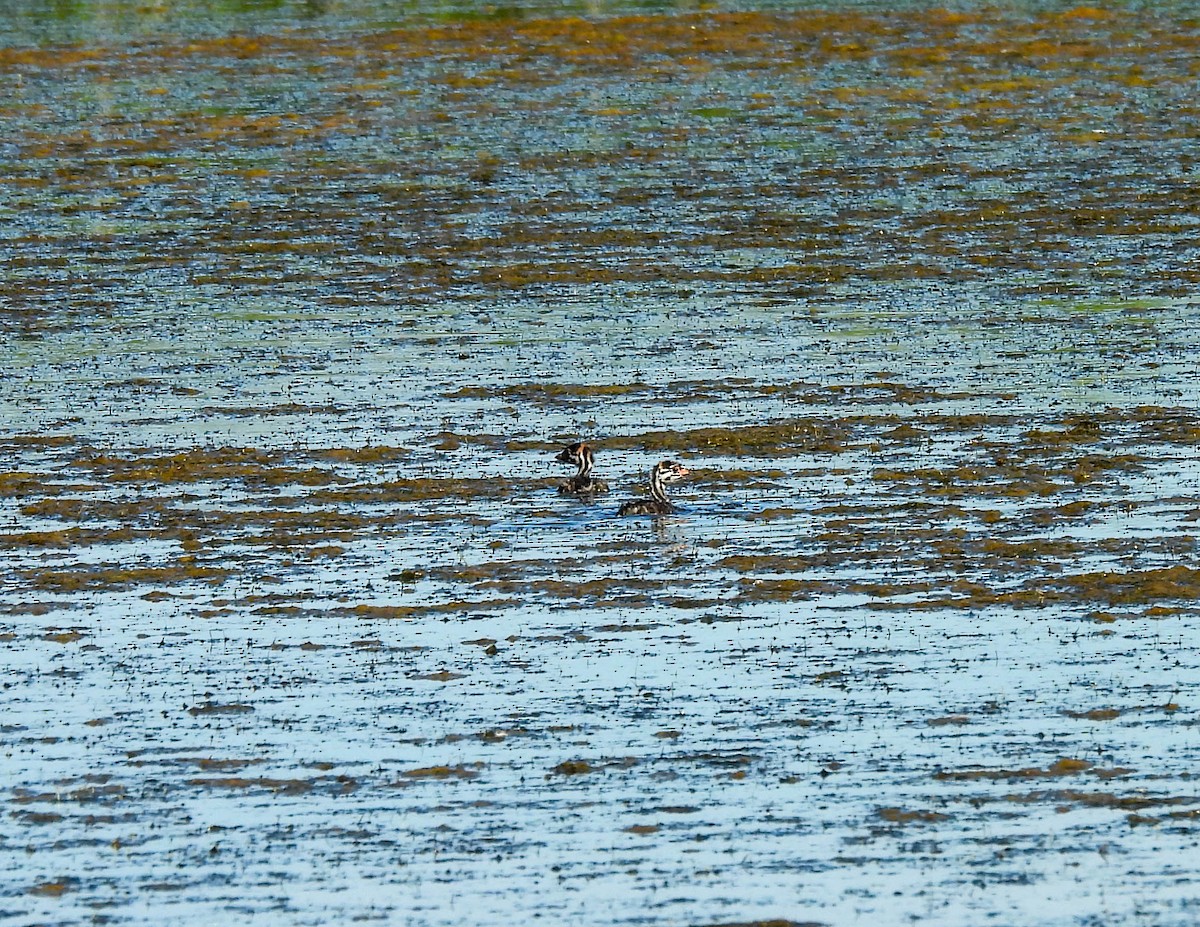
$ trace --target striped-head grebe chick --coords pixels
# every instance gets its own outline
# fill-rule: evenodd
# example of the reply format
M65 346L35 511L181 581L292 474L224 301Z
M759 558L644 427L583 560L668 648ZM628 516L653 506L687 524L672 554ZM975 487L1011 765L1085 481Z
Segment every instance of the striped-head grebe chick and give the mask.
M580 495L590 495L607 492L609 487L604 481L595 479L591 474L594 464L594 452L586 442L576 442L562 450L555 458L558 462L575 465L579 468L575 475L560 485L558 491L563 494Z
M669 514L677 511L676 507L669 502L665 490L665 484L682 480L690 471L678 462L666 460L656 464L650 472L651 498L631 500L623 504L618 511L618 515L654 515Z

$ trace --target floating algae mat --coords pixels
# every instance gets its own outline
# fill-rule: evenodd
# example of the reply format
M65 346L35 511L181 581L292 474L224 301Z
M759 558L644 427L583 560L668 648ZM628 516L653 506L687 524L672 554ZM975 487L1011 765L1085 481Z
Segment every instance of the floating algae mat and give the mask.
M0 35L0 257L0 705L0 924L687 924L1192 924L1200 893L1197 709L1200 705L1200 413L1196 134L1200 134L1200 23L1180 11L1031 5L881 12L868 5L795 9L420 5L91 4L10 11ZM681 513L658 520L614 516L664 457L692 471L671 489ZM558 494L558 449L584 437L613 492L588 503Z

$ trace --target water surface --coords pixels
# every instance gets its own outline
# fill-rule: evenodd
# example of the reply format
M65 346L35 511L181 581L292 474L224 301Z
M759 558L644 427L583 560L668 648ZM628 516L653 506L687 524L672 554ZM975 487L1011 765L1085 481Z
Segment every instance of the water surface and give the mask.
M235 7L76 6L12 17L0 57L3 280L0 307L0 638L4 661L2 919L14 923L410 923L732 924L780 918L799 923L1190 924L1193 910L1198 478L1196 239L1197 22L1163 11L1032 6L946 10L525 7L461 17L453 7ZM666 456L692 468L677 515L657 521L614 516ZM556 450L581 436L593 441L612 496L585 503L557 494Z

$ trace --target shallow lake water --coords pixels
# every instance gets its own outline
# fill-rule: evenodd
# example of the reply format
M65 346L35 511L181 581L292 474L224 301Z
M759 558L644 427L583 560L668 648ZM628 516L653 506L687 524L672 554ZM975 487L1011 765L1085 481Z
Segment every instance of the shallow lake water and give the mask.
M0 50L0 449L0 815L0 924L650 924L1192 924L1197 916L1200 674L1200 390L1197 135L1200 119L1200 23L1178 11L1036 5L882 12L867 4L786 9L533 5L471 12L465 5L94 5L9 9ZM670 490L681 511L658 519L616 517L665 457L692 471ZM587 501L561 495L560 447L587 438L611 492Z

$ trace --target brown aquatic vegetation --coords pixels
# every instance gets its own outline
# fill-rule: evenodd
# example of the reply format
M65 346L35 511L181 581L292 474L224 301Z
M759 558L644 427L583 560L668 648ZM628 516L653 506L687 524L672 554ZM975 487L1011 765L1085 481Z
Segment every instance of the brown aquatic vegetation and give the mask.
M252 779L229 777L227 778L195 778L188 780L188 785L211 789L258 789L281 794L304 794L312 791L316 780L260 778Z
M1049 418L1018 431L1012 416L886 413L795 418L764 425L713 427L611 438L606 447L684 450L693 456L768 457L841 452L909 427L924 440L989 431L1011 439L965 440L962 461L939 466L875 469L872 482L902 489L903 495L861 506L842 500L814 510L826 519L801 550L789 553L756 550L705 558L713 569L737 574L736 594L741 602L783 601L840 593L866 594L876 606L968 608L1098 602L1108 607L1143 605L1154 611L1197 599L1195 578L1186 567L1075 572L1071 566L1090 552L1132 561L1141 551L1184 556L1187 543L1161 539L1051 540L1035 536L1042 527L1066 519L1102 518L1117 510L1112 474L1138 474L1153 461L1128 449L1131 428L1137 441L1187 440L1193 415L1176 409L1141 407L1131 417L1114 410ZM0 536L0 548L69 552L154 539L175 540L185 553L166 564L51 564L19 571L32 587L61 592L200 581L220 584L236 567L238 556L210 556L232 545L282 551L310 561L348 556L363 537L443 520L488 525L490 520L443 507L448 500L485 501L544 491L554 480L416 477L369 480L375 464L403 461L409 451L389 446L262 452L243 447L186 451L167 456L141 452L104 452L73 441L52 446L75 469L86 469L99 484L159 486L131 499L96 498L93 492L39 498L32 488L47 481L45 475L20 477L23 514L80 523L65 529L31 531ZM548 601L585 600L595 607L656 602L687 608L710 607L721 600L704 587L713 576L694 572L667 581L619 576L630 548L618 545L589 559L509 558L420 574L462 590L498 589L501 599L451 594L432 602L352 607L345 613L367 618L408 618L500 608L522 596ZM196 506L200 495L182 496L168 487L231 479L249 492L267 485L293 491L278 498L256 492L252 506ZM742 490L788 479L790 468L697 470L710 491ZM1092 496L1008 513L996 508L974 509L979 497L1022 499L1028 494L1077 492L1091 486ZM919 579L814 578L813 571L895 564L924 572ZM799 506L751 510L744 517L785 524L806 512ZM607 565L619 575L566 579L556 574ZM277 615L306 613L301 603L263 605ZM485 435L484 445L499 450L510 439ZM389 505L386 514L367 515L356 507ZM753 393L753 384L739 379L728 387ZM541 402L538 389L514 401ZM889 393L899 394L895 380L879 380ZM999 529L980 534L971 524Z
M926 723L932 727L955 726L970 724L972 719L967 715L956 714L937 718L929 719Z
M1096 808L1111 808L1117 810L1140 810L1146 808L1198 803L1200 798L1194 797L1134 795L1123 796L1108 792L1090 792L1072 789L1057 789L1010 796L1006 800L1017 803L1049 802L1062 806L1073 805ZM1183 815L1196 813L1192 812L1176 812Z
M176 762L183 763L192 762L201 769L207 771L238 771L249 766L261 764L266 761L262 758L248 759L231 759L219 760L211 758L196 758L192 760L181 759Z
M482 762L470 765L444 766L427 767L410 770L403 773L404 777L411 779L469 779L476 778L483 765Z
M928 589L935 594L917 601L893 604L909 608L977 608L1000 605L1016 608L1040 608L1057 605L1102 603L1106 606L1142 606L1175 601L1194 602L1200 599L1200 571L1184 566L1157 569L1058 575L1051 577L1039 576L1025 581L1014 589L995 589L983 583L963 581L951 584L943 591L932 586ZM938 595L937 592L951 592L957 595Z
M704 925L704 927L829 927L822 922L808 921L800 922L784 919L769 919L765 920L743 921L718 924Z
M452 672L447 670L442 670L432 673L415 675L413 678L424 681L441 682L449 682L457 679L464 678L465 674Z
M894 807L887 807L878 809L877 814L884 822L899 824L922 823L936 823L949 820L949 815L941 812L927 811L907 811Z
M55 881L40 883L27 889L27 893L31 895L57 898L77 888L77 880L71 879L64 879Z
M1100 600L1109 605L1149 604L1153 602L1179 600L1195 601L1200 598L1200 569L1180 565L1166 568L1131 571L1127 573L1101 572L1062 577L1055 585L1074 601Z
M76 630L68 631L49 631L42 636L43 640L47 640L63 644L76 642L84 637L82 633Z
M0 534L0 548L49 548L58 549L77 548L95 544L109 544L156 536L159 532L126 528L102 529L78 527L66 530L25 532L13 534ZM30 515L35 511L44 511L58 507L54 506L41 507L31 506Z
M1102 721L1113 720L1121 716L1122 712L1118 709L1110 708L1098 708L1085 711L1074 711L1066 710L1062 713L1069 717L1083 720Z
M109 454L79 455L72 460L72 467L89 471L101 479L116 482L189 483L210 480L243 480L253 484L268 485L294 484L303 485L322 485L340 480L335 473L314 468L299 470L281 465L286 456L283 452L269 452L248 448L221 448L217 449L196 449L165 457L154 456L123 458Z
M837 453L843 450L849 437L848 427L838 420L814 420L800 419L759 426L714 427L616 437L606 440L605 446L622 449L637 448L659 452L689 452L697 454L718 454L736 457L784 457L813 452Z
M17 804L48 803L77 803L81 804L106 803L123 800L127 797L126 786L115 783L108 783L109 775L97 777L102 781L68 790L57 791L50 793L35 793L20 787L14 789L13 802Z
M252 713L255 709L250 705L234 703L230 704L220 704L209 702L188 709L188 713L194 716L207 715L230 715Z
M956 771L941 771L934 773L934 778L941 781L1010 780L1014 779L1047 778L1076 775L1086 772L1096 772L1093 762L1064 757L1059 759L1046 768L1030 767L1018 769L976 769Z
M23 570L19 575L32 588L57 591L62 593L92 589L117 589L146 584L163 585L194 582L217 584L224 582L232 573L231 568L198 564L183 558L174 565L161 567L124 567L118 566L82 567L71 570Z
M1120 261L1084 263L1074 242L1145 241L1181 232L1180 217L1197 205L1192 186L1119 161L1129 140L1146 150L1171 143L1198 114L1186 91L1193 76L1183 63L1200 45L1195 28L1166 13L1127 11L1106 18L995 15L954 18L935 10L877 13L804 10L528 18L503 16L342 36L301 31L138 46L0 49L0 73L118 82L139 79L162 84L147 113L106 110L103 125L30 119L5 182L15 190L50 192L56 215L106 213L104 198L77 195L101 191L126 204L149 190L167 190L172 201L201 207L204 176L225 175L243 185L207 234L206 260L191 276L197 284L267 289L279 281L313 281L294 261L334 257L377 270L367 255L404 255L388 281L431 301L451 285L510 291L556 284L677 282L819 293L844 280L998 280L1012 271L1051 272L1060 294L1096 272L1130 276L1159 292L1175 292L1194 270L1147 247ZM570 77L643 86L648 96L627 106L590 106L580 115L625 145L551 152L488 150L469 134L497 114L499 92L511 120L535 118L568 105L551 88ZM720 126L736 145L755 133L809 133L829 145L873 152L946 151L945 157L828 159L731 189L724 169L688 155L688 144ZM220 91L206 86L197 101L164 75L194 70L250 82L325 76L318 104L290 113L240 112L208 104ZM629 220L590 221L599 211L564 182L543 193L531 178L569 178L580 171L602 175L605 203L659 207L672 200L711 205L704 223L630 228ZM1079 162L1097 165L1051 203L1030 165L979 163L969 145L1055 143ZM382 138L398 123L466 139L442 160L402 145L383 158L340 163L326 156L330 140ZM47 235L27 233L13 240L22 275L9 294L30 305L61 287L49 264L71 258L37 253ZM724 243L732 229L744 244L789 255L779 265L662 260ZM952 193L899 209L885 198L842 198L832 216L817 208L832 190L870 193L910 184ZM679 89L700 86L715 73L748 81L715 105L678 106ZM157 240L138 260L148 268L195 265L188 235ZM345 201L302 196L286 207L260 201L259 190L310 190L314 165L326 183L345 185ZM483 237L466 231L454 218L499 205L508 218ZM650 165L672 182L660 189L630 182L623 172ZM347 277L345 298L378 298L371 273ZM230 414L285 414L322 409L293 402L268 409L229 407ZM397 87L397 74L422 68L429 93ZM108 283L105 255L91 249L89 282ZM885 79L851 80L840 75L869 61ZM80 244L101 245L123 238L119 232L81 233ZM402 206L360 221L362 202ZM1162 112L1140 105L1153 92L1173 102ZM665 128L645 115L666 109L677 114ZM414 237L392 222L415 224L423 234ZM890 235L874 240L870 232L886 223ZM95 156L120 169L98 172ZM127 389L155 387L135 376ZM978 195L952 195L977 185Z
M571 761L564 761L553 768L552 772L559 775L566 776L571 776L585 774L595 770L587 761L579 760L573 760Z
M455 599L443 602L430 602L417 605L368 605L362 604L350 607L338 607L320 610L325 613L369 620L391 620L453 615L464 615L503 609L520 605L522 600L513 598L491 598L487 599Z

